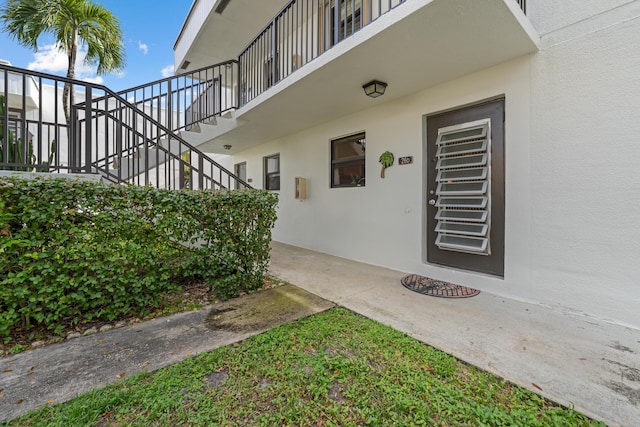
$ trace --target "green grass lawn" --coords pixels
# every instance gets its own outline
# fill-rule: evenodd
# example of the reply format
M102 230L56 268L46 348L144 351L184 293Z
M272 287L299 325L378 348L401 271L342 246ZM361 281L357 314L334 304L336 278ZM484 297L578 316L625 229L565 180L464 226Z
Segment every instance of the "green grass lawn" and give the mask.
M153 373L145 373L81 396L67 403L41 409L9 424L20 426L42 425L51 426L179 426L348 426L353 425L398 426L424 425L435 426L588 426L603 425L456 359L390 328L339 308L280 327L237 344L218 349Z

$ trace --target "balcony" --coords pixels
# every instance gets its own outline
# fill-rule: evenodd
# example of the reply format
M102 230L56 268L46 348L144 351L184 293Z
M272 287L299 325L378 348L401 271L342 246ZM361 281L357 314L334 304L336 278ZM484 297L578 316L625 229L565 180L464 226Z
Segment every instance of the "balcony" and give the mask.
M174 45L174 60L176 73L198 69L214 64L237 58L239 53L255 36L278 12L288 2L284 0L195 0L186 18L181 31Z
M239 82L231 89L238 92L239 108L235 116L246 124L216 137L216 146L233 145L232 153L378 104L400 98L430 87L537 51L539 38L525 14L526 0L485 0L481 2L464 0L339 0L336 7L336 0L293 0L285 4L263 28L256 30L255 14L267 13L268 7L240 9L244 0L231 0L223 14L213 12L204 20L183 60L204 61L204 56L190 56L197 52L204 53L207 46L212 61L224 53L238 59ZM384 97L375 101L363 95L361 85L375 78L387 82L389 87ZM211 31L219 31L232 22L236 24L236 34L246 30L239 39L217 43L216 39L205 36ZM257 34L233 55L231 50L247 37L249 29ZM194 18L189 18L180 41L184 41L184 34L193 29ZM204 143L202 150L214 149L214 145ZM242 26L243 18L247 18L247 26ZM179 57L176 49L176 64Z

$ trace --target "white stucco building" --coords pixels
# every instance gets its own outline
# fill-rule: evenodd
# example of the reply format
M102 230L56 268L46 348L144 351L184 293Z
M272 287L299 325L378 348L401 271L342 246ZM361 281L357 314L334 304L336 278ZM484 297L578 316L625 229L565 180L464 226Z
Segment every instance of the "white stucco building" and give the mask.
M640 119L640 0L530 0L525 3L512 0L412 0L400 1L341 0L336 8L334 0L293 1L196 0L175 45L175 69L185 71L239 57L240 87L229 87L241 100L234 115L237 125L216 135L200 149L232 154L235 170L257 187L279 192L278 220L273 235L275 240L329 254L449 281L485 291L640 328L640 228L636 225L640 203ZM361 87L374 79L388 84L384 96L368 98ZM379 157L388 150L396 160L381 179ZM297 198L296 177L306 180L306 198Z

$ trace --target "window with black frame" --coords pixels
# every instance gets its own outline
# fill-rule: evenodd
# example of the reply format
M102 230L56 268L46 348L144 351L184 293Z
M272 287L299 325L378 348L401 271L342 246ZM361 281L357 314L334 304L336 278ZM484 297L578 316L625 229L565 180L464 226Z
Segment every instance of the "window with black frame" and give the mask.
M354 187L365 186L365 155L366 143L365 132L360 133L332 140L331 143L331 188L346 187Z
M280 190L280 157L278 153L273 155L264 157L264 188L268 190Z
M343 40L362 28L362 4L361 0L338 0L338 4L334 1L331 5L330 28L330 34L331 46ZM336 19L336 7L338 11L338 19ZM336 23L338 23L338 28L336 28Z

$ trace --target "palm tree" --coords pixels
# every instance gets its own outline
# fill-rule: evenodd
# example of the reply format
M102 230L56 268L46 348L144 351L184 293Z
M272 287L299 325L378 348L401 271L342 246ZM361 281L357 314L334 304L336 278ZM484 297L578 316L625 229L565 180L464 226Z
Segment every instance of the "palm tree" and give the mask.
M52 33L61 49L67 54L68 60L67 78L75 79L75 66L79 46L86 46L87 52L85 63L97 67L97 74L120 71L124 66L124 50L119 20L106 8L89 0L7 0L5 6L0 9L0 20L4 26L3 31L16 39L22 45L38 51L37 40L44 33ZM70 84L65 84L63 92L64 113L68 124L70 116L70 107L73 103L73 91Z

